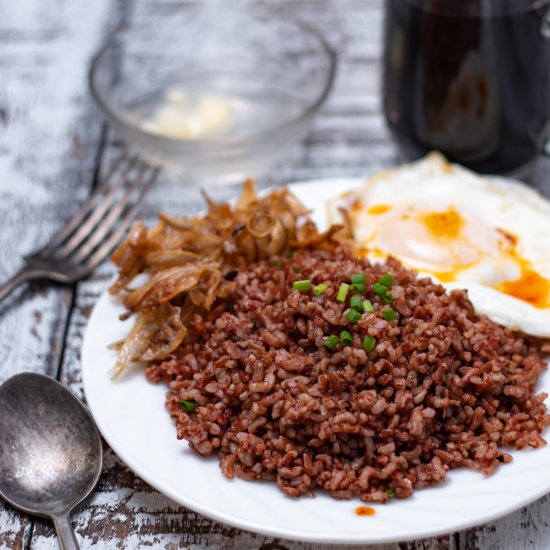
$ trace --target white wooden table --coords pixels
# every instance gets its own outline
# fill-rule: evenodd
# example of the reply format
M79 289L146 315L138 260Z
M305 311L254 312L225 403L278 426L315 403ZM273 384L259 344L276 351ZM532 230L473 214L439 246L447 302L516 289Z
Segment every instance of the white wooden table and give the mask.
M111 29L123 21L144 22L153 10L174 8L171 0L76 0L51 2L42 0L4 0L0 7L0 281L18 269L22 256L47 241L49 235L69 217L94 186L98 170L113 146L108 130L91 103L85 82L90 57ZM317 25L342 50L335 88L316 121L308 138L268 171L257 176L265 184L337 176L362 176L399 161L381 116L379 94L382 11L382 0L226 0L223 10L247 1L257 8L273 8ZM318 546L276 539L232 529L177 505L134 476L105 445L104 470L97 492L74 514L74 523L82 548L169 548L220 549L260 548L264 550L306 550ZM114 271L108 262L85 281L68 287L36 283L20 290L0 304L0 381L21 371L43 372L59 379L81 398L80 348L87 319L96 300ZM550 549L550 499L546 497L504 518L467 531L433 539L376 547L386 549ZM23 514L0 502L0 548L57 549L57 541L50 524ZM201 206L182 191L181 183L165 177L150 196L142 216L151 222L159 208L182 214ZM550 197L550 161L542 160L535 175L535 184ZM186 0L180 9L207 0Z

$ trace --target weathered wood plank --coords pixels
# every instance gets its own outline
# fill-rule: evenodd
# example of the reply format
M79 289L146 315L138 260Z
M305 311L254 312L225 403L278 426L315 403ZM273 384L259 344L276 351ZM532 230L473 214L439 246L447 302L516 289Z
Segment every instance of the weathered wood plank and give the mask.
M460 547L466 550L485 549L490 550L495 549L518 549L547 550L550 545L550 497L547 495L533 504L505 517L459 534Z
M3 3L0 9L0 64L2 77L0 81L0 231L0 280L5 280L20 267L23 255L41 245L68 216L88 193L93 175L101 124L91 109L86 90L86 64L104 29L107 2L67 2L48 7L39 0L19 0ZM37 371L55 376L59 365L68 313L72 302L73 288L37 284L18 291L0 305L0 381L20 371ZM0 502L0 548L22 548L31 536L32 520Z
M9 71L0 83L0 129L12 126L13 111L21 110L20 128L7 140L0 134L0 220L18 224L17 208L28 213L16 228L27 229L27 220L36 219L38 226L51 229L59 223L56 215L69 190L78 188L71 198L82 199L89 186L77 182L91 182L92 156L99 126L90 113L83 85L65 84L61 93L51 79L34 80L33 66L48 60L69 46L81 65L95 45L105 22L107 0L90 5L78 2L40 20L37 0L24 0L9 24L0 17L0 42L9 46L0 50L0 65ZM269 185L287 181L338 176L359 176L396 163L397 153L381 117L379 103L380 76L378 62L381 45L382 3L377 0L236 0L230 3L217 3L220 9L268 9L313 23L341 50L339 71L332 94L314 123L310 135L275 165L258 176L261 183ZM230 528L179 506L136 478L106 446L103 476L94 495L74 516L76 531L83 548L185 548L201 549L260 548L264 550L308 550L325 546L274 539ZM0 316L0 348L3 357L15 363L3 376L31 367L41 371L44 361L55 373L71 296L70 291L50 288L41 294L35 290L22 300L18 299L6 306L8 315L14 308L20 313L7 324ZM395 545L378 545L374 550L447 550L483 548L546 548L550 545L548 497L517 513L465 533ZM80 349L87 319L95 302L115 271L106 263L89 279L78 285L68 324L60 378L81 398ZM0 547L21 547L28 538L32 550L58 548L51 524L37 520L31 536L31 524L26 517L0 507ZM198 191L183 187L181 182L165 176L150 196L142 216L151 223L160 209L187 214L200 208ZM43 145L45 130L35 140L25 113L35 106L43 111L39 120L46 130L52 105L61 111L72 110L63 120L82 120L77 130L66 121L67 129L58 133L57 149ZM145 22L158 12L200 7L206 0L164 1L150 2L138 0L133 7L133 23ZM6 276L23 246L28 251L45 231L34 230L7 253L0 239L0 276ZM71 135L77 136L77 155L72 163L62 163L60 153ZM13 99L14 92L4 94L4 79L16 78L16 92L32 83L22 104ZM536 182L550 194L550 184L544 184L550 165L548 160L537 167ZM18 166L18 181L23 181L25 192L15 193L5 180L12 175L12 166ZM20 342L36 351L26 355L15 349L12 340L21 331ZM34 330L42 338L41 345L27 343ZM21 158L22 148L30 143L32 152ZM43 97L39 97L34 87L44 86ZM75 82L78 70L70 65ZM44 168L42 157L53 163ZM326 546L338 550L352 547ZM4 161L6 142L9 159ZM59 183L60 174L68 177ZM76 19L86 22L86 29Z

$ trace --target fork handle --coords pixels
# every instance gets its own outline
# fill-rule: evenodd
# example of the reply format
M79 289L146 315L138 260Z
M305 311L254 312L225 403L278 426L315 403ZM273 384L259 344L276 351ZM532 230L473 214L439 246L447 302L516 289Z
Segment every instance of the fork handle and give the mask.
M0 301L4 299L8 295L18 286L22 283L38 277L30 271L25 269L22 269L0 286Z

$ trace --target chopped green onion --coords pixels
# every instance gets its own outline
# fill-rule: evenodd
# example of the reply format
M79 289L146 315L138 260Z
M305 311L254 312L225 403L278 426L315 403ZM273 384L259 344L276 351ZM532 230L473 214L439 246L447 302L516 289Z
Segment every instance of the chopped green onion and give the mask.
M351 284L350 287L350 291L357 292L364 292L365 288L365 284L363 283L357 283L355 284Z
M390 308L382 312L382 315L386 321L390 322L394 320L396 318L396 314L394 310Z
M233 313L234 311L234 302L230 301L228 301L226 305L226 310L229 312Z
M309 280L301 280L293 282L292 288L299 291L309 291L311 287L311 281Z
M295 273L297 273L299 271L297 266L296 265L292 265L291 268L291 270Z
M351 346L353 342L352 336L350 332L345 330L343 330L340 334L340 343L344 346Z
M363 340L363 346L366 351L369 352L373 351L375 347L377 342L375 338L368 335L366 335Z
M294 251L292 250L288 250L287 254L287 258L289 258L289 259L293 257L294 253Z
M338 290L337 297L337 301L340 302L344 302L346 299L347 294L349 289L349 285L345 283L342 283L339 288Z
M193 402L184 400L180 400L179 399L178 404L184 411L189 412L193 412L197 409L197 404Z
M326 291L328 287L328 285L326 284L318 284L320 285L316 285L313 289L313 292L315 296L319 296L323 295Z
M390 304L393 300L394 298L391 292L389 291L388 291L382 296L381 297L382 301L386 304Z
M365 300L363 300L362 305L364 312L374 312L375 310L373 305L371 301L367 299Z
M282 268L284 264L282 260L278 259L272 259L271 262L272 265L278 268Z
M381 297L382 296L388 291L388 288L384 285L378 282L371 286L374 293Z
M353 309L360 311L362 310L362 298L361 296L356 294L351 297L350 302L350 307Z
M325 347L330 350L333 350L335 346L339 343L339 340L337 336L333 335L332 335L328 337L327 337L324 342Z
M390 274L384 274L378 281L378 283L387 287L389 287L395 283L395 281L394 277Z
M350 309L346 315L347 320L351 322L356 322L360 320L362 316L359 312L353 309Z
M359 273L351 276L351 282L354 284L365 284L366 282L366 278L364 273Z
M395 495L395 490L392 488L390 488L386 490L386 494L389 498L393 498Z

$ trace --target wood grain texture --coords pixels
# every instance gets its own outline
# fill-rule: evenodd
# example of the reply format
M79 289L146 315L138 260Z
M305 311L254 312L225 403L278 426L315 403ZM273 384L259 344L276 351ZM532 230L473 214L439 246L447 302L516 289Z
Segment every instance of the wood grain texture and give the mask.
M92 110L86 91L86 65L103 32L107 2L70 2L47 4L38 0L20 0L0 3L0 212L0 280L4 280L20 267L23 255L44 244L48 237L74 211L77 204L88 194L96 163L96 156L102 124ZM0 305L0 381L20 371L36 371L56 376L63 348L64 334L73 296L73 288L38 284L19 290ZM0 503L0 548L22 548L30 536L33 524L31 519Z
M337 176L362 176L396 163L399 158L382 119L379 102L382 1L378 0L253 0L112 1L106 0L59 2L54 10L39 0L20 0L0 5L0 206L0 222L11 230L0 233L0 277L7 277L19 264L21 255L45 240L90 190L97 162L107 165L113 149L110 138L99 159L101 125L87 95L84 76L87 62L106 30L131 14L133 25L146 22L156 15L179 9L197 10L207 1L220 9L272 10L287 17L296 17L318 26L341 53L335 87L305 140L269 169L255 175L263 186L283 182ZM171 501L134 476L105 444L103 476L95 494L72 516L81 548L154 548L307 550L324 546L281 540L237 530L208 519ZM80 368L80 348L90 312L115 270L106 262L88 279L71 288L36 286L0 306L0 351L3 365L0 380L25 369L57 375L78 397L83 398ZM400 544L371 546L375 550L541 549L550 547L550 498L545 498L501 520L458 534ZM57 541L50 523L28 517L0 504L0 548L57 549ZM152 223L159 208L180 214L195 212L202 208L198 190L166 174L151 194L141 216ZM534 177L540 188L550 197L550 161L541 162ZM325 546L339 550L353 547Z

